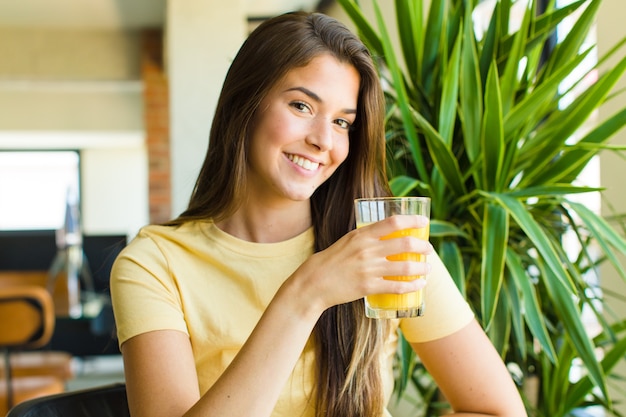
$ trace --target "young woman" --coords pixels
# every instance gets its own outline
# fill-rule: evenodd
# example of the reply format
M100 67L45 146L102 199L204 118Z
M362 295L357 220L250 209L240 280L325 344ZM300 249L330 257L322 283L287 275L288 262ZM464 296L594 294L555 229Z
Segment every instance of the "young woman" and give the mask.
M399 229L424 226L426 220L418 216L398 216L355 230L353 198L389 195L384 169L384 103L377 72L365 46L339 22L320 14L292 13L273 18L255 30L241 48L226 77L212 125L208 151L187 210L169 224L145 226L115 262L112 274L111 287L131 411L134 417L198 416L371 417L389 416L385 408L393 387L392 363L399 327L421 358L459 416L481 415L522 416L526 413L509 374L428 242L409 237L383 241L379 238ZM374 320L365 318L362 298L367 294L408 292L424 287L426 280L407 282L384 280L383 276L428 274L425 298L428 310L424 317L399 320ZM429 253L429 263L386 260L387 255L403 252Z

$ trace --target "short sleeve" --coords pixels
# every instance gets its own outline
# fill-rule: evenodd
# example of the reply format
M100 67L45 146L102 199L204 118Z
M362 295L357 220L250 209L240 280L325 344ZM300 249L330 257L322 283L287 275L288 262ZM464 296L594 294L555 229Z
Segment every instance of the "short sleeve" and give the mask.
M189 333L184 319L180 296L174 279L171 275L165 258L154 241L150 237L138 235L120 254L113 265L111 273L111 297L116 322L118 339L120 346L127 340L139 334L151 331L169 329Z
M473 311L460 292L439 256L435 254L429 255L428 260L431 265L431 271L428 277L428 283L424 290L425 314L420 317L400 320L400 328L407 341L416 343L439 339L454 333L467 325L474 317Z

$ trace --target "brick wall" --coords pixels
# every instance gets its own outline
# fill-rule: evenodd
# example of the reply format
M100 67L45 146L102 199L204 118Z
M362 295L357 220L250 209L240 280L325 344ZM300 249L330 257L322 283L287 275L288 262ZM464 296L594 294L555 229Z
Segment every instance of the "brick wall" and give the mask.
M168 83L165 73L163 61L163 35L161 30L148 30L143 32L141 69L144 86L144 119L146 135L149 166L149 199L150 223L159 223L169 220L171 216L171 175L169 119L169 104Z

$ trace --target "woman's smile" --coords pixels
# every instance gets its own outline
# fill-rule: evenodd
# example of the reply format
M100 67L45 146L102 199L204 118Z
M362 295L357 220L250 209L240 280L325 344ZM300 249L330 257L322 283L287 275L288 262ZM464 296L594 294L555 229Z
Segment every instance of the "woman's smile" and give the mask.
M315 171L319 169L320 163L311 160L301 156L291 154L287 154L288 159L292 161L295 164L304 169L308 171Z

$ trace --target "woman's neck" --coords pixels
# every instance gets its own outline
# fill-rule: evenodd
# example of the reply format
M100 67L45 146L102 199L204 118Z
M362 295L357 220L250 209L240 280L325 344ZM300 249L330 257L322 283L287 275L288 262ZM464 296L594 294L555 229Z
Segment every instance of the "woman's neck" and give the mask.
M217 227L229 234L243 240L260 243L274 243L284 241L294 237L306 231L312 224L309 200L291 204L285 207L271 207L244 205L237 210L232 216L216 223Z

